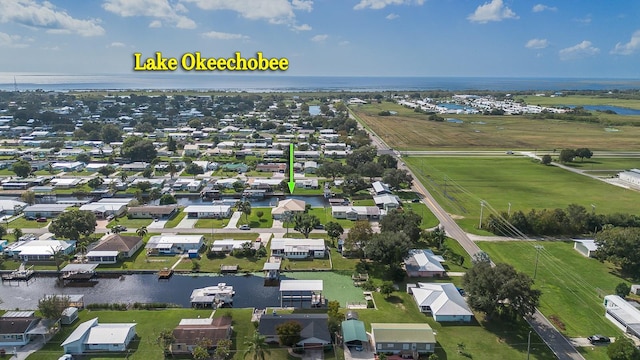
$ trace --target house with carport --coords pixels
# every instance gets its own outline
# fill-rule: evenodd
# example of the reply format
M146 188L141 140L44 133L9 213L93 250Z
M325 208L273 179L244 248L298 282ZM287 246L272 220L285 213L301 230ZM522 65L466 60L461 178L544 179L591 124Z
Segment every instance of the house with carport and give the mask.
M426 323L371 323L371 332L375 350L377 354L385 353L386 354L392 354L417 358L421 355L433 353L436 345L435 334L432 328Z
M296 344L296 346L308 349L316 349L331 344L331 336L328 327L328 314L314 314L296 313L294 314L281 314L265 315L260 318L258 328L258 332L265 337L266 342L271 343L279 343L279 338L276 329L279 325L291 321L298 322L301 326L300 339Z
M230 339L232 334L232 318L224 315L223 317L190 319L182 319L173 331L174 340L170 346L170 352L174 355L191 355L195 347L199 345L203 339L207 339L211 341L211 346L206 350L211 351L215 350L219 341L226 339Z
M471 322L474 316L473 312L469 308L464 298L454 284L450 283L419 283L417 284L407 284L407 292L412 295L420 311L432 315L435 321L440 322Z
M128 213L129 217L136 219L140 219L149 218L147 219L155 218L163 220L166 220L171 218L178 213L178 204L173 204L171 205L142 206L130 207L128 209Z
M56 217L66 210L71 206L68 204L36 204L25 207L23 211L25 217L29 218L30 217L36 218L43 217L48 218L52 218Z
M204 244L204 236L200 235L157 235L151 237L148 241L145 247L148 255L172 255L186 253L190 250L200 250Z
M273 238L271 241L271 256L282 257L292 259L323 258L326 256L326 247L323 239L284 238Z
M183 211L190 218L196 218L200 219L211 218L229 218L231 215L231 207L227 205L190 205L185 207Z
M0 317L0 348L9 347L19 347L28 344L32 339L34 335L29 333L35 329L40 322L41 318L34 316L34 311L8 311Z
M65 354L85 354L95 352L122 352L126 351L130 343L136 336L135 323L110 323L98 324L98 317L84 322L78 325L76 329L62 342L61 347L63 347Z
M110 264L116 263L122 259L131 258L143 245L142 237L136 236L126 236L119 234L111 234L105 236L94 246L86 253L86 258L89 263Z
M300 213L304 213L306 205L305 201L301 200L293 199L287 199L285 200L280 200L277 206L271 210L272 217L276 220L280 220L285 213L294 213L292 214Z
M413 249L409 251L408 255L404 260L404 266L408 276L411 277L441 277L445 275L446 271L442 264L445 260L440 255L436 255L429 249Z

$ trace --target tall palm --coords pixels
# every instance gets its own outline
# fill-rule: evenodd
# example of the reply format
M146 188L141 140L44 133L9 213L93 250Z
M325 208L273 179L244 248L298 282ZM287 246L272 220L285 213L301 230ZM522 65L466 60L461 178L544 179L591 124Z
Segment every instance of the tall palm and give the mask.
M88 248L88 240L84 239L86 240L79 241L77 242L76 247L77 252L78 252L84 256Z
M257 331L255 331L251 338L246 339L244 343L247 347L244 353L244 358L246 358L248 354L253 354L252 360L264 360L266 355L270 355L270 351L266 342L266 338Z
M290 211L287 211L283 213L281 218L283 223L286 227L286 233L288 236L288 231L290 223L294 220L294 213Z
M148 232L148 231L146 226L142 226L136 230L136 234L141 237L144 237Z
M127 173L125 172L127 171L121 170L120 173L120 178L122 182L126 182L128 177Z

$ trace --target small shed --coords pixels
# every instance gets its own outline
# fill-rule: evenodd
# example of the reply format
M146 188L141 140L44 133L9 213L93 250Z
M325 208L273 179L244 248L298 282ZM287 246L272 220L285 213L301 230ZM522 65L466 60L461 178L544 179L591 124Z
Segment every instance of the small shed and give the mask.
M188 250L188 258L192 259L196 259L199 258L198 250L196 249L192 249Z
M640 285L636 284L632 285L631 284L630 293L637 295L640 295Z
M76 321L78 318L79 309L75 307L67 307L62 313L61 320L61 324L64 325L69 325Z
M595 242L595 240L581 239L577 239L575 240L574 241L574 249L586 257L595 257L595 251L596 251L598 247Z
M344 320L341 325L343 339L344 343L348 346L361 346L364 344L368 343L368 337L366 333L364 323L358 320Z
M346 314L346 320L358 320L359 318L358 313L352 310L349 310Z

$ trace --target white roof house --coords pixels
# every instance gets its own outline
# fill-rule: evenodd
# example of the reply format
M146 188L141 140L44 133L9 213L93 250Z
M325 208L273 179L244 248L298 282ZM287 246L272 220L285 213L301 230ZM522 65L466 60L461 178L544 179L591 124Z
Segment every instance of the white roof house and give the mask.
M157 235L150 238L145 247L147 250L148 254L154 255L161 254L173 254L184 253L190 250L198 250L204 245L204 236L200 235Z
M24 261L45 261L50 259L54 252L59 251L67 255L71 254L75 249L75 241L51 240L30 240L22 243L11 249L8 253L9 256L17 257Z
M421 312L431 313L436 321L440 322L459 321L467 322L471 321L473 317L473 313L469 308L464 299L453 283L418 283L417 287L408 287L408 292L412 294Z
M229 217L231 214L231 207L227 205L188 205L183 211L188 217L193 218L214 218Z
M382 194L390 194L391 192L388 185L380 181L375 181L377 182L373 182L372 185L374 191L377 195Z
M12 214L17 210L19 211L25 208L28 204L24 202L20 201L13 200L7 199L2 199L4 200L0 200L0 212L6 213L8 214Z
M617 326L626 332L630 333L636 337L640 337L640 310L639 310L618 295L608 295L604 297L605 316Z
M445 261L441 256L434 255L432 251L428 249L413 249L409 251L408 257L404 261L406 271L409 277L424 277L443 276L446 271L441 263Z
M284 238L273 238L271 241L271 256L282 256L288 258L306 258L310 257L323 258L325 257L325 246L324 239L304 239L300 238L296 239Z
M91 351L113 351L120 352L125 351L130 342L136 336L135 327L136 323L120 323L98 324L98 317L80 324L61 345L64 349L64 352L70 354L80 354Z
M382 195L377 195L373 197L373 199L376 205L380 208L387 210L394 209L400 207L400 201L399 201L397 196L392 195L388 194L380 194Z
M575 239L574 242L574 249L583 255L587 257L594 257L595 255L595 251L596 251L598 247L594 240L586 239Z
M289 212L293 213L300 212L304 212L306 205L305 201L301 200L293 199L285 199L287 200L282 200L278 202L278 206L272 209L271 213L274 219L279 219L284 213Z
M226 239L221 240L216 240L213 242L211 250L215 252L225 252L243 248L243 244L252 242L249 240L240 240Z

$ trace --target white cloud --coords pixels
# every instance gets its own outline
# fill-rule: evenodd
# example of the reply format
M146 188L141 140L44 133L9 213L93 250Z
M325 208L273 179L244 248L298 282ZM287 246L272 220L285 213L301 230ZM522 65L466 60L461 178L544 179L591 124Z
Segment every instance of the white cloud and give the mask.
M360 2L354 6L354 9L357 10L367 9L368 8L376 10L382 9L389 5L423 5L425 0L360 0Z
M295 10L310 12L313 8L313 1L309 0L274 0L236 0L232 1L224 0L181 0L187 3L193 3L199 8L203 10L225 10L237 12L241 17L253 20L266 20L274 24L295 24Z
M24 39L17 35L12 35L2 32L0 32L0 47L9 47L20 48L27 47L28 45L24 43Z
M192 29L196 27L196 23L188 17L180 14L188 11L183 4L171 5L168 0L106 0L102 6L106 10L122 17L144 16L164 20L173 24L175 27L185 29ZM150 23L150 27L158 27L159 23L154 22Z
M112 42L112 43L107 46L107 47L112 48L123 47L127 46L123 43L121 42Z
M326 34L320 34L312 37L311 40L315 42L324 42L328 37L328 35Z
M96 19L82 20L74 18L68 14L65 10L59 9L47 1L40 3L34 0L15 0L11 1L0 1L0 23L13 22L30 27L44 29L48 32L53 33L76 33L82 36L99 36L104 34L105 30L99 25L100 20Z
M214 31L210 31L210 32L203 33L202 36L206 38L220 40L248 40L249 36L244 35L240 34L228 33Z
M388 20L393 20L398 18L399 16L400 15L393 13L388 14L385 18Z
M312 27L310 25L306 24L301 24L303 25L293 25L292 28L297 31L308 31L312 30Z
M526 43L525 48L536 49L542 49L548 47L549 43L547 39L541 39L533 38L535 39L531 39Z
M630 41L624 44L620 43L621 42L617 43L615 47L611 51L612 54L625 55L629 55L635 52L640 49L640 30L636 30L632 35Z
M154 20L149 24L149 28L158 28L162 27L162 22L159 20Z
M508 7L504 5L502 0L491 0L491 2L484 3L483 5L478 6L474 13L469 15L467 18L469 21L483 24L492 21L500 21L506 19L518 19L519 17Z
M592 19L592 18L591 14L589 14L583 18L575 18L574 21L579 22L584 24L588 24L591 23Z
M337 44L341 46L346 46L350 44L350 41L346 40L342 40L344 41L341 41Z
M577 59L585 57L593 56L599 53L600 49L593 46L590 41L585 40L580 43L576 45L559 50L559 55L561 60L570 60Z
M547 11L557 11L557 7L553 7L542 4L537 4L533 6L532 11L535 12L542 12L546 10Z

